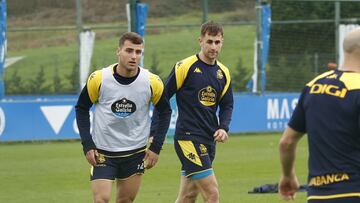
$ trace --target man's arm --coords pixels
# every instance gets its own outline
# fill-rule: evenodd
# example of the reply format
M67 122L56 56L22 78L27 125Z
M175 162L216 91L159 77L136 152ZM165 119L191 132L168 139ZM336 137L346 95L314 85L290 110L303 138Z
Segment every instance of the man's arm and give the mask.
M296 107L291 117L287 127L284 132L280 141L279 145L280 159L282 172L279 184L279 193L281 197L285 200L291 200L295 198L295 194L299 187L299 184L295 172L295 166L294 166L296 155L296 150L297 144L306 131L306 119L304 105L304 101L307 91L306 86L303 90Z
M164 110L165 112L168 104L170 111L171 111L171 108L169 102L170 99L175 93L177 89L176 83L175 68L176 67L174 67L171 72L167 78L167 79L164 86L163 92L160 99L159 104L161 106L165 106L163 107L159 107L162 109L166 109ZM153 111L151 127L150 136L151 136L155 135L157 130L158 130L160 121L159 120L160 111L159 113L160 108L156 108L156 104L155 107ZM170 118L168 119L171 119L171 112L170 113ZM161 126L160 129L162 128Z
M153 119L151 126L151 135L153 138L151 143L149 149L157 154L159 154L166 136L167 131L169 126L171 117L171 113L172 111L170 106L169 101L163 93L159 101L154 107L153 116L156 117L156 121L154 118Z
M155 105L152 118L151 131L150 135L153 136L159 134L166 134L170 122L171 116L171 109L169 101L173 95L177 92L177 90L181 88L186 78L189 69L189 65L193 60L197 60L196 56L193 56L189 64L185 65L181 62L177 62L174 66L172 70L166 80L165 84L161 93L161 97L159 105ZM155 148L159 149L159 141L158 144L154 143ZM161 85L155 85L152 90L154 94L154 87L160 87ZM162 116L160 119L160 114L164 114ZM156 84L156 81L152 83ZM159 139L162 137L160 135ZM161 84L162 83L160 79ZM160 89L162 88L157 88Z
M85 85L78 99L77 103L75 107L76 111L76 119L83 147L83 151L85 155L89 150L93 149L97 149L92 139L90 132L90 116L89 112L92 105L93 104L90 99L87 88L87 85Z
M359 111L358 120L358 128L360 131L360 113Z
M304 133L299 132L295 130L288 126L284 132L281 139L279 144L280 158L282 172L279 184L279 193L284 200L291 200L295 198L295 194L299 187L299 184L296 176L294 162L295 164L296 153L296 149L298 141L300 140Z
M219 103L219 120L220 124L219 125L219 129L223 129L227 132L228 132L230 123L231 122L233 107L233 97L232 88L231 83L227 91Z
M153 167L157 163L159 154L163 145L166 135L170 123L171 115L171 110L170 106L169 101L166 96L164 90L164 86L160 78L154 74L150 74L150 84L152 92L152 96L151 100L154 105L154 108L150 132L150 136L152 137L149 148L147 151L144 159L146 163L146 168L149 169Z
M219 109L220 107L219 114L219 126L217 131L215 131L214 136L214 140L218 142L225 142L228 138L228 134L227 134L231 120L233 108L233 96L231 84L230 83L229 87L224 95L221 99L219 103Z
M290 127L287 127L285 130L279 143L280 158L282 169L282 175L287 177L291 177L295 174L294 161L295 163L296 153L296 149L298 141L302 138L303 134L304 133L298 132Z
M177 80L175 71L175 67L174 67L167 78L165 82L165 86L164 89L165 95L168 100L172 99L171 98L176 92L178 88L177 85Z
M93 103L97 102L99 96L99 92L101 84L102 76L102 72L103 71L99 70L92 73L89 77L87 83L83 89L79 97L76 107L76 119L81 139L82 140L83 150L87 160L92 166L96 165L96 156L98 155L95 144L92 139L90 132L90 117L89 112L91 107Z
M169 103L164 94L161 97L161 98L154 108L154 113L157 118L155 122L153 119L151 126L151 132L150 136L152 137L149 148L147 151L144 159L146 163L146 168L149 169L156 165L161 150L165 139L168 128L170 123L171 115L171 109Z

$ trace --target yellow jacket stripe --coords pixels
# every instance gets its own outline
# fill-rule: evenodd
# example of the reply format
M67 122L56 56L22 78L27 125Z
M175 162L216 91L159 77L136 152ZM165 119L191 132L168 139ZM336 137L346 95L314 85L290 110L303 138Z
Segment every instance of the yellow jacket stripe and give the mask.
M360 73L349 72L345 72L341 75L340 79L345 85L348 90L359 90L360 88Z
M310 196L306 199L308 200L319 199L331 199L338 198L353 197L360 197L360 192L356 193L350 193L340 194L332 195L316 196Z
M306 84L306 86L309 86L310 87L318 80L332 74L333 73L334 73L333 69L332 71L324 72L326 73L321 74L313 79L313 80Z
M228 68L218 61L217 62L217 63L222 71L224 72L226 80L226 83L224 88L221 94L221 99L224 96L228 89L230 85L231 79L230 73L228 69Z
M181 88L187 76L189 70L192 64L194 64L198 59L196 55L193 55L181 61L176 63L175 67L175 71L177 90L178 90Z
M98 101L99 95L99 89L101 85L102 79L102 70L98 70L94 72L89 76L87 83L87 88L89 96L90 99L92 103L96 103Z
M162 80L156 75L152 73L150 73L149 76L150 84L152 91L151 101L155 106L159 101L162 95L164 90L164 86Z

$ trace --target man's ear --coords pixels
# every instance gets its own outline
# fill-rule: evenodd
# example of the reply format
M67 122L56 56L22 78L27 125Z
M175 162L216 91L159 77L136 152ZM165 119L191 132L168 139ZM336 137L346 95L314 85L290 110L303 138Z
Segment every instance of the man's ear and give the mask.
M116 55L118 56L121 49L119 46L116 51Z

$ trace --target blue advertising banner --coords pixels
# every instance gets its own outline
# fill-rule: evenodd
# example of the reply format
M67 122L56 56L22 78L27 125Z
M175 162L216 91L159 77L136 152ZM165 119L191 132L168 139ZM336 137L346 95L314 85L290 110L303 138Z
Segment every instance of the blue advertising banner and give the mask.
M258 95L248 94L234 94L234 107L231 125L230 126L230 132L234 133L255 132L279 132L284 130L289 120L292 113L295 108L298 101L299 93L275 93L271 94Z
M74 106L76 101L75 99L71 101L61 100L63 101L18 101L0 102L0 141L13 141L36 140L47 140L68 139L79 138L75 117Z
M76 122L74 106L77 100L77 96L66 96L59 98L52 97L44 98L40 98L36 100L31 96L29 101L26 97L21 97L13 98L7 97L0 102L0 141L18 141L76 139L80 138ZM234 94L234 110L232 120L230 127L230 133L261 132L279 132L284 130L297 103L298 99L299 93L280 93L276 94L255 95L251 94ZM173 136L178 112L176 106L175 99L172 97L171 104L173 111L168 136ZM92 120L92 112L90 117Z

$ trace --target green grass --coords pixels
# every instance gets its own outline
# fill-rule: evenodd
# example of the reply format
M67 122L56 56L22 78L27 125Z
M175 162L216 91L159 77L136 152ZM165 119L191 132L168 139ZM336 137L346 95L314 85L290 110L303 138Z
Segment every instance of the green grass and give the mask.
M0 202L18 203L23 202L51 203L91 202L92 198L88 178L89 166L82 153L80 142L52 142L44 143L0 144ZM246 194L254 187L278 182L280 171L278 152L278 146L279 134L267 134L265 135L251 135L231 136L227 143L218 145L214 168L219 184L220 194L222 203L242 202L247 203L271 203L282 202L276 194ZM162 203L175 202L178 190L180 165L171 144L165 144L158 165L145 173L143 183L137 198L135 202L153 202ZM297 171L301 184L305 184L307 169L306 165L307 155L306 139L302 139L298 148ZM305 202L306 194L302 192L298 194L294 203ZM200 197L198 202L202 202Z

